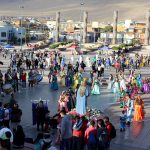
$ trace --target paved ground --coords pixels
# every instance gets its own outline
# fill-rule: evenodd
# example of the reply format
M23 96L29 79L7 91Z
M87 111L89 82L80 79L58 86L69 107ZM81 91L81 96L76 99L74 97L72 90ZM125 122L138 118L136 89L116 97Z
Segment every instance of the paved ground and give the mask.
M117 129L117 137L116 139L112 141L112 146L111 150L120 150L118 149L125 150L150 150L150 131L149 127L150 121L150 102L149 97L150 99L150 94L141 95L144 100L145 104L145 109L146 113L145 120L144 122L133 122L130 127L127 127L125 132L124 133L119 131L119 117L121 113L121 109L120 109L118 104L114 104L110 107L105 110L105 113L109 115L107 116L110 116L112 122L113 122Z
M121 150L119 149L126 150L150 150L150 131L149 127L150 119L150 109L149 96L148 94L143 96L143 97L145 101L146 115L145 119L147 120L142 123L133 123L130 128L126 129L125 133L121 133L118 131L119 121L119 116L121 111L118 105L115 101L113 94L107 91L106 87L102 87L101 90L101 95L99 96L90 96L88 99L88 106L90 107L99 109L104 111L105 109L105 113L109 115L110 117L112 122L113 122L117 129L117 137L114 141L113 139L111 150ZM65 89L60 87L59 91L51 91L48 84L47 79L47 71L45 74L44 80L38 85L33 88L21 89L20 87L20 90L16 95L17 100L20 106L23 111L22 124L28 137L35 137L37 133L36 131L36 127L32 126L32 117L31 100L40 99L40 98L44 99L49 100L49 101L48 105L52 115L56 113L57 109L58 99L61 92L61 91ZM149 76L150 72L147 67L146 69L141 69L141 73L145 76ZM4 65L2 69L3 70L5 70L7 66L8 62L8 60L3 60L1 56L0 55L0 60L4 61ZM0 100L5 102L9 99L9 95L4 98L0 98ZM106 78L107 77L110 71L107 70L105 74ZM111 73L115 72L111 69ZM87 73L84 74L87 75Z

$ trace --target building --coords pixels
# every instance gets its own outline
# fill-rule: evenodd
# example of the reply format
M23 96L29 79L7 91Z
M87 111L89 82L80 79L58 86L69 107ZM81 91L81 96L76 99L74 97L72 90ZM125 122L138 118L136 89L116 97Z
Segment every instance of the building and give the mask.
M25 39L25 36L26 32L25 28L17 28L8 22L2 21L0 21L0 43L7 43L11 42L12 38L15 37L16 39L16 40Z
M9 40L14 36L13 27L10 23L2 21L0 21L0 43L8 43Z

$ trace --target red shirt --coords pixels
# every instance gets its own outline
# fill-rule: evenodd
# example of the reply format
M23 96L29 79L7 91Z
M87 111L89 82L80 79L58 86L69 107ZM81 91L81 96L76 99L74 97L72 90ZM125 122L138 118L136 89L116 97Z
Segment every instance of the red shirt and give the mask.
M87 144L88 142L88 140L91 133L93 133L96 137L97 135L97 131L95 127L91 126L90 126L86 129L85 134L85 140Z
M21 79L22 81L26 81L26 73L25 73L21 75Z
M108 137L111 142L111 133L112 127L111 123L107 123L106 126L108 133Z
M81 129L79 130L73 130L73 136L78 137L84 137L84 134L87 127L87 123L84 122L82 125Z

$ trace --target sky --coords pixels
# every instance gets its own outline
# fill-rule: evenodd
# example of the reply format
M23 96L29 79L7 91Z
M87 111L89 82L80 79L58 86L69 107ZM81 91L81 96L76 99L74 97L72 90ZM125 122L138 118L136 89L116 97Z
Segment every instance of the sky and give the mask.
M66 19L68 19L79 20L82 13L80 12L84 11L88 11L89 15L89 20L94 21L108 22L112 22L113 18L113 11L118 9L119 13L119 19L121 20L130 19L139 20L141 21L145 19L146 11L147 13L148 8L150 8L150 0L0 0L0 15L3 16L21 16L19 15L28 16L49 16L54 17L56 12L59 11L61 12L61 18ZM22 8L21 10L20 6L24 6L23 10ZM83 1L84 5L80 6Z

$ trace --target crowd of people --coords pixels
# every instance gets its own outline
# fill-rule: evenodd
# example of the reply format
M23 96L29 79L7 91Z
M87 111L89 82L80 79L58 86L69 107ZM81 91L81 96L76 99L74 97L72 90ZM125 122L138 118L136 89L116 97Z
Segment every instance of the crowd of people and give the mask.
M144 67L148 67L150 62L150 57L136 54L135 59L124 54L101 57L102 56L97 55L90 59L87 55L85 59L81 54L76 62L73 54L68 62L66 57L57 51L53 52L39 52L35 54L32 52L18 53L15 51L11 54L10 61L10 65L6 73L4 75L0 70L0 89L2 96L9 93L11 96L11 100L2 107L1 103L0 120L1 127L0 134L1 146L10 149L11 143L15 146L24 146L25 139L25 135L20 124L22 112L17 103L14 97L14 93L18 91L20 87L22 88L26 88L26 84L32 88L38 84L43 78L47 71L49 72L47 76L48 82L52 90L59 90L59 87L66 87L67 90L62 92L58 101L58 112L55 116L50 116L50 112L42 100L38 104L35 109L35 115L37 127L37 131L40 132L33 143L36 150L46 150L57 149L52 146L52 139L49 133L52 129L57 129L57 137L55 142L60 145L60 150L83 150L85 146L89 150L105 150L109 149L111 140L116 137L116 129L110 121L108 116L102 115L100 110L98 118L93 112L95 119L88 114L90 114L87 109L87 98L91 95L101 95L101 87L105 87L107 91L114 94L115 100L120 102L120 108L122 108L122 112L120 118L120 132L125 131L126 126L129 126L132 121L132 114L134 113L133 121L143 121L145 112L144 109L144 103L139 93L148 94L150 91L150 78L142 78L141 73L136 73L139 68ZM108 82L105 77L105 70L111 71L115 67L116 73L110 75ZM85 78L84 73L87 71L86 68L90 69L90 73ZM130 70L129 79L125 73L125 70ZM17 117L12 116L17 111ZM4 134L5 138L3 139Z

